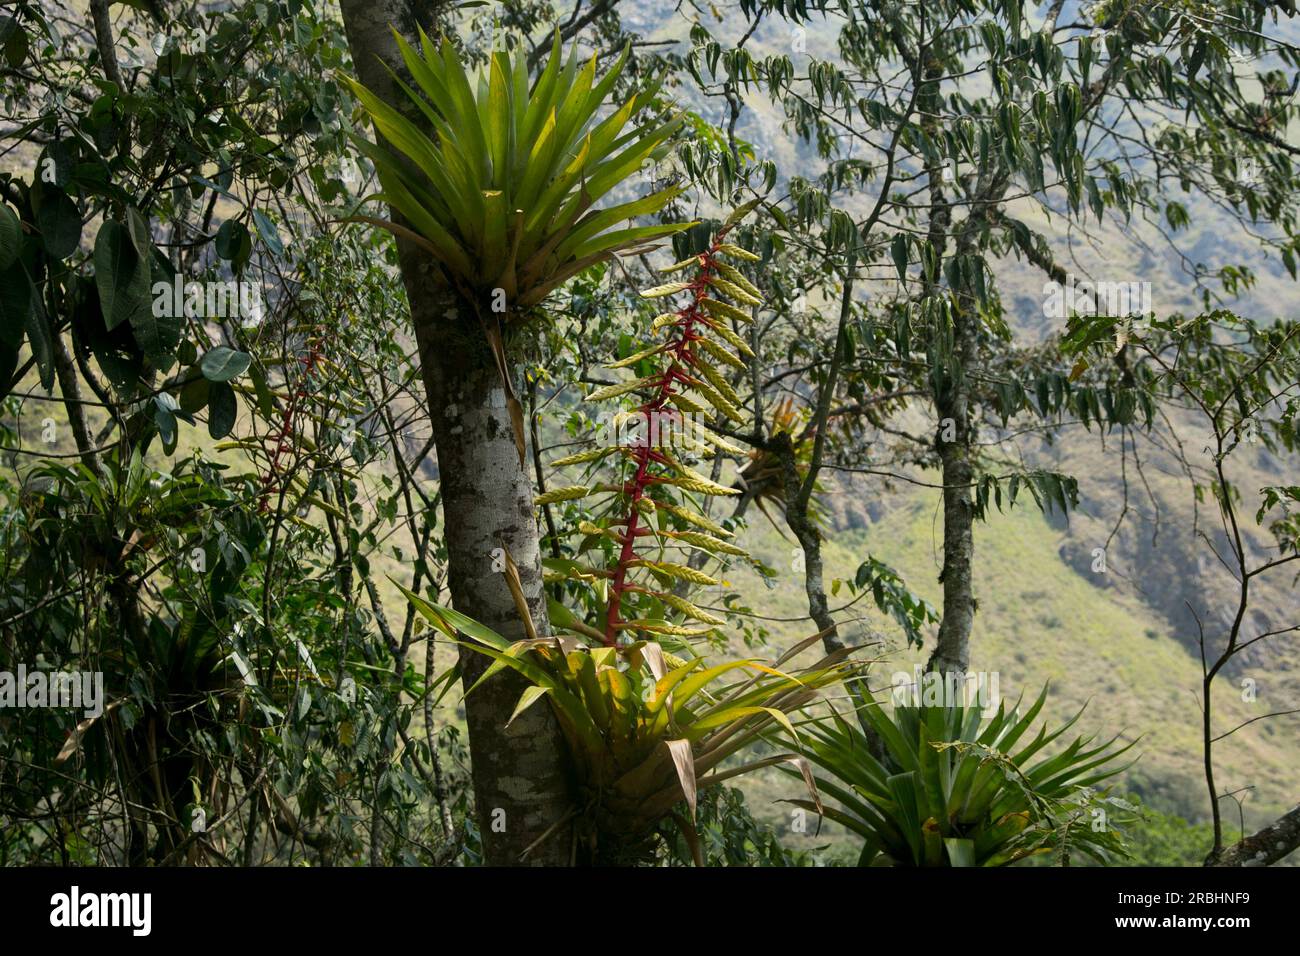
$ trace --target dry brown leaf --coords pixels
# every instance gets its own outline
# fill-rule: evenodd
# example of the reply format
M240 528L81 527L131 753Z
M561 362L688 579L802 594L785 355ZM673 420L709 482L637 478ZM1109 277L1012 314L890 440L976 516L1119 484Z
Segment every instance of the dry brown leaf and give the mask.
M81 738L100 717L105 716L122 703L124 699L119 699L106 706L102 714L83 719L68 736L53 762L56 767L65 762L79 749Z
M695 818L697 802L697 784L696 780L693 755L690 742L684 739L678 739L665 741L676 770L683 794L691 811L691 818Z

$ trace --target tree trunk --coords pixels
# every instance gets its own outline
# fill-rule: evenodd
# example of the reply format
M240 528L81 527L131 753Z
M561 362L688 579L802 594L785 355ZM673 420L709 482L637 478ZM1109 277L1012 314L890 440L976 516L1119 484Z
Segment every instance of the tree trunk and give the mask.
M502 383L471 303L462 302L436 278L430 258L415 245L398 240L399 257L420 356L438 462L452 601L456 608L510 639L523 639L525 631L502 572L504 549L518 566L524 593L539 633L549 633L531 483L519 459ZM554 865L568 863L571 840L563 821L572 804L562 736L551 708L534 705L505 727L526 684L520 676L506 670L465 698L475 796L487 865L517 865L524 851L549 832L550 836L528 854L526 863ZM389 24L414 44L417 22L429 32L446 7L441 4L412 5L400 0L342 0L341 9L355 70L362 83L391 105L404 108L385 66L404 72ZM489 662L482 655L462 650L465 688L472 686Z
M943 587L942 617L935 648L928 661L927 671L946 673L952 671L966 672L969 662L969 643L975 607L972 578L974 517L970 485L973 473L969 405L969 374L976 359L976 317L961 307L954 309L952 353L943 372L947 379L935 389L935 407L939 420L935 439L942 469L944 556L940 580ZM942 167L937 159L926 164L931 206L927 238L941 261L947 247L952 223L952 207L946 195ZM920 104L927 117L921 124L932 137L938 133L936 120L943 70L937 59L925 68ZM925 282L926 296L939 294L938 279Z
M935 648L927 664L927 670L942 673L953 671L965 672L969 664L969 644L975 609L972 575L973 556L972 439L968 410L969 402L968 374L975 360L975 316L959 311L954 318L954 359L957 366L952 372L952 382L937 404L940 420L937 440L942 469L944 523L943 596L942 619Z

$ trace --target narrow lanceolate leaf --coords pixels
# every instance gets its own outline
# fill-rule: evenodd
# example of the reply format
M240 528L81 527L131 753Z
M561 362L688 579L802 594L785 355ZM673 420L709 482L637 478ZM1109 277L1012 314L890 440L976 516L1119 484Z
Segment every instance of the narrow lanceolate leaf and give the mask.
M720 300L709 297L700 298L700 304L710 316L721 319L731 319L743 323L752 323L752 317L748 312Z
M684 316L680 313L664 313L655 317L651 324L650 331L653 333L658 331L662 328L683 320Z
M703 258L699 255L695 255L676 263L658 270L660 273L667 274L690 268L701 267Z
M562 584L570 581L589 580L591 576L584 576L572 570L565 570L563 571L548 571L543 573L542 577L545 584Z
M659 562L642 559L636 559L629 563L633 566L645 567L676 579L704 585L715 585L719 583L716 579L696 569L686 566L668 562Z
M725 227L729 227L739 222L752 211L759 206L762 201L762 197L756 197L737 207L728 217L724 225Z
M754 352L744 340L721 321L713 319L708 319L703 323L730 344L742 355L750 358L754 357Z
M709 633L711 628L688 627L657 620L635 619L621 623L619 629L643 631L651 633L675 636L694 637L702 636Z
M748 552L744 549L710 535L698 532L684 531L680 532L665 532L673 538L714 552L738 556L747 556Z
M704 623L719 626L726 624L724 619L702 609L685 599L670 593L657 593L653 595L665 605L693 619L698 620Z
M659 510L663 510L688 523L704 529L716 535L723 537L733 537L732 533L710 519L680 506L665 502L659 502L655 505Z
M749 305L758 306L762 304L761 298L751 294L742 288L719 276L709 276L707 281L722 293L737 302Z
M716 262L715 266L721 276L741 289L760 302L762 298L762 292L755 286L737 269L723 262Z
M674 393L670 398L671 403L684 413L703 416L709 414L709 410L704 406L688 396L681 393Z
M660 344L643 350L618 361L607 364L605 368L614 369L626 367L636 364L644 359L661 352L665 350L668 346Z
M730 257L744 261L756 262L761 260L761 256L733 244L725 243L719 246L717 251Z
M740 423L744 423L745 419L738 409L725 398L709 386L702 382L696 381L693 386L714 408L725 416Z
M594 490L584 486L569 486L550 491L534 498L534 504L539 506L564 501L580 499L592 494Z
M585 463L598 460L618 449L612 448L597 448L571 455L553 462L553 467L560 467Z
M707 338L701 338L696 341L697 346L719 361L733 368L743 371L747 370L747 366L740 357Z
M692 472L686 473L661 479L663 483L671 484L694 492L716 496L724 496L737 495L742 492L738 489L728 488Z
M614 397L657 384L661 381L662 376L656 375L631 380L602 387L586 396L585 401L597 401Z
M710 383L731 405L736 406L743 404L741 399L726 379L711 365L703 364L700 369Z
M736 455L746 455L746 450L731 442L701 425L697 424L693 433L694 437L706 441L723 450Z
M508 728L516 718L538 700L550 692L550 688L536 685L532 685L525 689L505 726Z
M643 298L659 298L673 295L690 288L691 282L675 282L662 285L646 290L639 292Z

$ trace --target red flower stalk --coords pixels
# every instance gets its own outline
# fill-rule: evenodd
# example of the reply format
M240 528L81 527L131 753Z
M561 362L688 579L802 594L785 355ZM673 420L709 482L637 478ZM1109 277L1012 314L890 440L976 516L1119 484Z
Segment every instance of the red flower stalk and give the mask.
M638 558L635 547L637 538L654 534L651 529L639 527L641 512L638 506L648 487L659 480L651 471L651 465L666 466L668 459L653 448L653 439L658 433L659 424L667 417L681 415L678 410L666 411L678 384L690 386L698 381L689 373L699 360L690 347L700 336L694 328L698 322L712 323L700 306L717 268L715 257L729 228L724 228L717 233L711 246L698 256L699 266L687 289L691 294L690 302L676 312L677 319L667 327L677 333L664 352L671 357L666 368L650 386L652 397L637 408L646 425L644 440L634 446L634 478L623 486L628 500L627 517L611 525L625 529L618 537L622 549L614 569L605 622L603 644L616 647L618 632L625 626L621 616L622 596L626 591L645 590L627 581L628 570Z
M318 335L311 342L307 355L300 359L303 366L303 376L298 388L291 396L286 408L279 428L273 433L275 444L268 471L262 476L262 490L259 506L259 513L265 513L268 509L268 501L279 474L279 465L281 457L290 447L296 413L301 402L306 398L313 373L321 356L322 337Z

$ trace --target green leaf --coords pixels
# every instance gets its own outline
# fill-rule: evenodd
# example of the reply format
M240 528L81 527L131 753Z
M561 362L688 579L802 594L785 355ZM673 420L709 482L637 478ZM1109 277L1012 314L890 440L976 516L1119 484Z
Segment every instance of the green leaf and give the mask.
M197 375L188 380L181 390L179 396L179 403L183 412L190 414L197 412L207 405L209 399L211 384L207 379Z
M217 255L233 264L241 264L247 260L251 253L251 237L248 230L243 223L232 219L228 219L222 223L215 238L215 247Z
M42 387L48 391L53 386L55 375L52 335L44 308L42 307L39 294L25 273L22 280L27 283L32 306L28 311L26 325L29 343L39 371L39 376Z
M906 272L909 261L909 247L908 238L903 232L895 235L890 247L893 259L900 282L906 282Z
M224 381L213 381L209 387L208 410L208 433L213 440L224 438L233 428L237 415L237 405L234 390Z
M178 407L173 398L165 392L155 396L153 419L165 449L174 448L177 438L177 421L175 413Z
M260 238L269 251L278 258L284 254L284 248L276 227L262 211L254 209L252 214Z
M7 270L17 258L21 247L23 238L20 220L7 204L0 203L0 272Z
M216 346L205 354L199 362L200 370L204 377L212 382L223 383L228 382L242 375L248 368L251 362L251 356L247 353L224 346Z
M531 685L525 689L505 726L508 728L516 718L538 700L550 693L551 688L535 685Z
M61 190L45 184L39 191L39 203L34 203L36 226L40 233L43 245L53 259L63 259L75 252L80 244L82 225L80 213L74 201Z
M15 351L19 348L23 340L28 318L32 311L31 284L21 263L14 263L0 273L0 345Z
M95 280L106 328L110 331L126 321L130 321L138 311L150 309L150 265L138 255L125 227L117 221L110 220L103 223L97 235L94 252Z
M153 252L152 239L147 221L135 207L127 207L126 214L126 220L127 230L134 249L141 260L146 262L150 260Z
M163 307L161 302L152 302L146 294L144 305L134 310L130 316L130 323L135 340L146 355L157 364L165 364L170 360L181 339L181 316L168 314L170 310ZM148 278L150 271L149 260L144 260L142 270L146 276L145 283L146 293L149 287Z
M11 34L4 45L4 55L11 68L17 69L23 64L29 51L30 43L27 33L20 27Z

